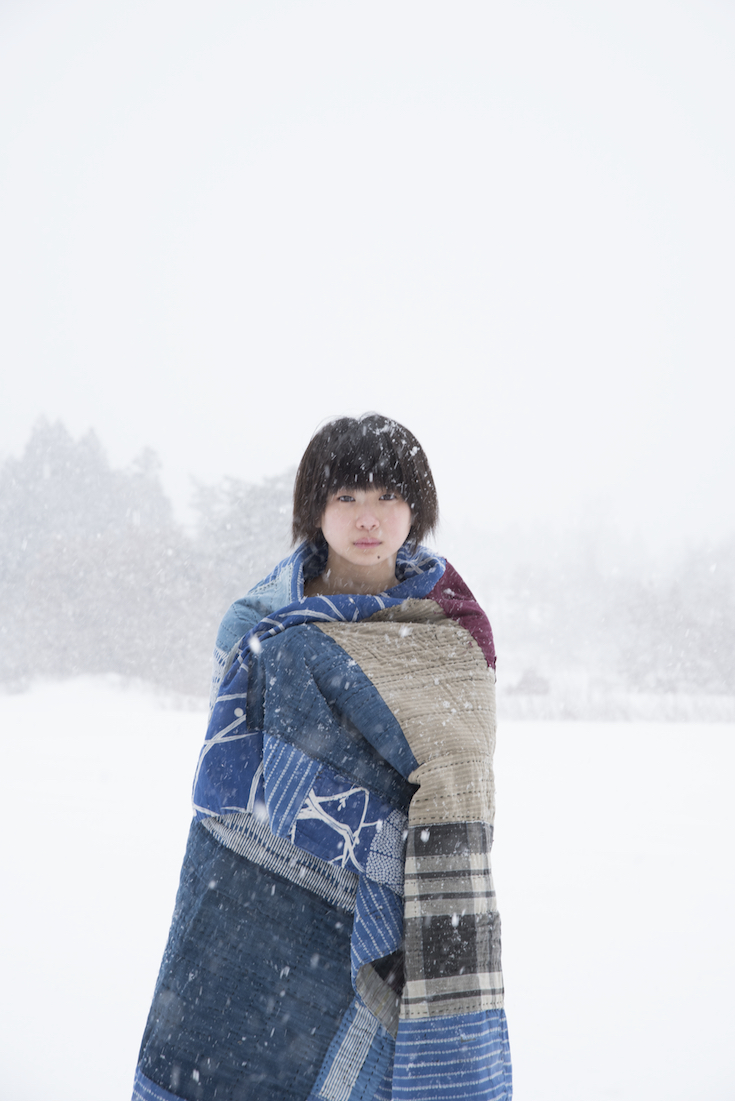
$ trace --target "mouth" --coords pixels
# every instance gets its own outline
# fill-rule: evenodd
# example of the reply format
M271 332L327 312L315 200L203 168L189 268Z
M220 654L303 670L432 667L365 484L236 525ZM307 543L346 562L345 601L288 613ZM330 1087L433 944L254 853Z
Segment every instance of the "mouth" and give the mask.
M375 547L380 545L381 540L366 539L362 539L355 542L354 546L365 548L370 548Z

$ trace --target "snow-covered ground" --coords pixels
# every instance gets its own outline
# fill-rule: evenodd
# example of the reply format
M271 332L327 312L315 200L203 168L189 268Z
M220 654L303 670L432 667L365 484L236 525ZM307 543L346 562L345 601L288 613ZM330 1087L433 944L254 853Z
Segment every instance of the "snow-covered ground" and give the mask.
M735 768L735 725L506 722L499 731L497 766L499 808L494 867L503 920L507 1001L518 1101L729 1101L735 1096L735 935L735 801L731 795ZM204 724L204 711L163 709L149 692L110 680L85 678L0 698L6 836L2 851L2 969L0 1101L128 1101L139 1040L167 931L189 819L189 785Z

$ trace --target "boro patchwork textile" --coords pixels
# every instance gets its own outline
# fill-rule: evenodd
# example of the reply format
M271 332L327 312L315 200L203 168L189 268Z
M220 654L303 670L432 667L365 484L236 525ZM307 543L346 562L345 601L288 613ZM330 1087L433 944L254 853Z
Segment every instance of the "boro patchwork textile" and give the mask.
M212 713L193 784L195 813L171 930L141 1050L134 1095L135 1101L277 1101L425 1101L510 1101L512 1089L500 959L500 927L490 866L494 814L495 656L489 623L463 581L448 563L422 548L399 552L397 586L377 596L303 597L304 581L322 572L323 550L304 545L227 613L217 642Z

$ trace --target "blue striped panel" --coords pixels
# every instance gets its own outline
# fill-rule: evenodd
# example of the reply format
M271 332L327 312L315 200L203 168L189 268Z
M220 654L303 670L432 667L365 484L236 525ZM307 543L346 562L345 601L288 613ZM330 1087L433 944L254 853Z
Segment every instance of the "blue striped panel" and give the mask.
M265 799L271 831L278 837L286 837L301 806L320 768L319 762L309 757L296 748L273 736L265 735L263 742L263 761L265 769Z
M392 1101L512 1101L512 1074L505 1012L501 1009L430 1020L401 1020L399 1024L393 1076Z
M351 945L352 980L354 985L359 970L365 964L389 955L401 947L403 928L403 901L392 891L361 876L358 887Z
M372 1101L392 1101L393 1094L392 1091L393 1065L393 1059L391 1059L383 1079L376 1089L372 1097Z

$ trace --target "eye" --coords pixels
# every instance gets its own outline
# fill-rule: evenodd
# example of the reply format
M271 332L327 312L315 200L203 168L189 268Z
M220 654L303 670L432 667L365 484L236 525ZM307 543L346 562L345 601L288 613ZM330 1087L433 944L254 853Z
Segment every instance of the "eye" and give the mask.
M340 494L335 496L335 500L342 502L350 502L354 501L354 497L348 494Z
M380 500L386 500L390 501L399 499L399 495L395 492L387 491L381 495Z

